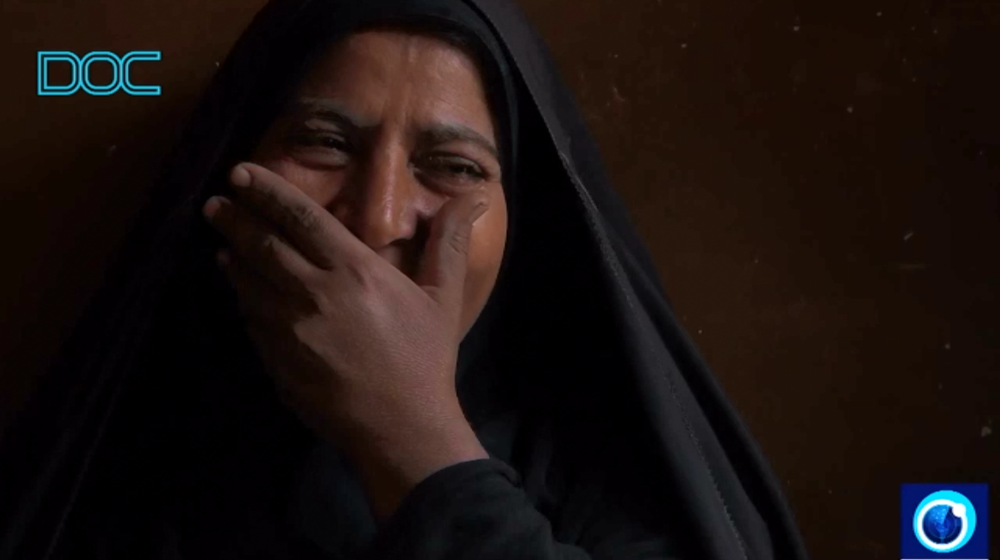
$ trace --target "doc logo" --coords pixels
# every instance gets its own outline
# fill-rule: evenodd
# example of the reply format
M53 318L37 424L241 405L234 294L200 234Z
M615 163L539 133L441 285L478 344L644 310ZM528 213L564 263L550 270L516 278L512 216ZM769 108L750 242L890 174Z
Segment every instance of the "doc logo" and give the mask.
M136 51L130 52L121 57L107 51L95 51L80 57L70 51L39 51L37 54L38 96L71 96L81 89L90 95L103 96L111 95L122 89L128 94L135 96L158 96L162 92L159 86L133 84L129 76L131 64L138 61L157 61L161 59L161 51ZM49 84L49 65L50 61L70 65L72 78L69 84ZM92 63L110 64L112 71L112 79L110 84L93 84L90 78L90 70Z
M901 560L951 559L974 560L988 560L988 488L986 484L903 484L901 491Z

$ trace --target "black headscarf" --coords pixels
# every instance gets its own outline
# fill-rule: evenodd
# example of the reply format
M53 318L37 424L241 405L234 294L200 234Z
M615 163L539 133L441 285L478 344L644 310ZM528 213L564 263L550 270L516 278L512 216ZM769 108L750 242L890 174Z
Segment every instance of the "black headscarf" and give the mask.
M0 449L0 560L51 558L68 554L68 543L89 541L109 554L132 543L157 542L163 558L170 546L183 547L183 534L211 534L238 558L241 546L262 556L263 541L277 558L292 556L268 515L290 501L293 524L304 534L317 516L346 516L335 523L358 530L322 545L343 550L360 547L374 527L358 505L323 513L307 496L333 495L340 504L361 504L362 496L339 481L349 478L350 467L312 437L278 401L236 314L231 295L211 262L218 240L201 219L200 208L209 195L225 191L225 172L247 156L309 65L331 41L369 25L395 25L460 36L479 62L498 127L511 227L500 279L482 315L461 346L457 388L471 425L503 447L503 438L477 429L506 414L570 418L584 441L591 426L613 426L630 445L647 449L656 466L655 487L669 493L699 559L805 559L794 521L764 457L673 314L650 259L603 170L599 153L545 46L515 6L502 0L271 0L254 19L215 76L157 182L115 267L30 403L8 431ZM223 532L236 525L254 528L254 536Z

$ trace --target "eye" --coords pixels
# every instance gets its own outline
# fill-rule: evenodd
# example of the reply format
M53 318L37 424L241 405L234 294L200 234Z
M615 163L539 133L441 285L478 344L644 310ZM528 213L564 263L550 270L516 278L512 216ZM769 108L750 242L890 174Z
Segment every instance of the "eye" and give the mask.
M333 131L312 129L307 127L294 130L287 138L289 149L299 158L305 162L326 166L341 166L346 165L353 150L351 143L343 136Z
M463 181L478 181L483 180L488 176L482 167L470 159L460 156L444 154L437 154L424 157L424 169L438 175L443 175Z
M317 133L307 132L294 134L291 138L294 144L306 147L318 147L346 152L350 149L348 142L342 137L327 133Z

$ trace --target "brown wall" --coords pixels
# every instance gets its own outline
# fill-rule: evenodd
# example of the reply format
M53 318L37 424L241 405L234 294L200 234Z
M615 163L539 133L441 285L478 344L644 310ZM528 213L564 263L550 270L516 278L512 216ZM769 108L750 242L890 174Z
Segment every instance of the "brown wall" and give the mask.
M779 0L524 0L525 8L543 32L584 107L614 179L652 250L676 308L773 462L796 511L815 560L898 558L898 483L906 481L990 481L1000 493L1000 186L1000 82L997 63L1000 8L987 2L867 1L799 3ZM100 280L101 268L128 228L153 170L220 60L263 1L119 0L102 3L2 0L3 87L0 91L2 183L0 194L0 378L5 422ZM136 82L162 84L162 97L36 97L35 52L53 50L162 50L163 61L136 66Z

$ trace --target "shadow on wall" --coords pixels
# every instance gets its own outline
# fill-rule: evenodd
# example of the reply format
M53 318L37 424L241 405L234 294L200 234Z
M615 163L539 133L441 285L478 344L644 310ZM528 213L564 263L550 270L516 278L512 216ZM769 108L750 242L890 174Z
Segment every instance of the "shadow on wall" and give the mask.
M155 174L214 70L260 5L238 3L208 8L191 3L116 3L99 8L4 1L5 16L0 28L12 46L1 55L11 81L0 93L5 132L0 139L6 160L0 219L4 233L5 274L0 277L0 377L4 393L0 402L0 426L5 426L33 384L38 373L44 370L98 284L111 256L127 234ZM162 50L162 61L133 65L133 81L162 85L163 96L133 98L122 93L102 98L81 94L65 97L37 97L36 51L65 50L81 54L101 49L121 53L137 50ZM111 82L110 66L94 64L93 83ZM69 82L69 67L52 64L52 83Z

